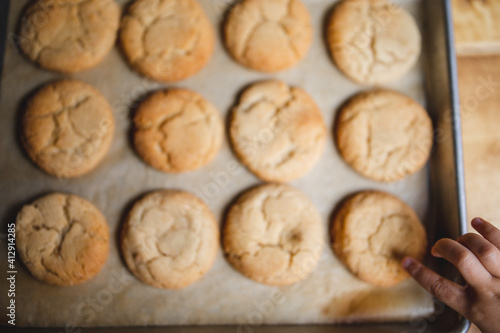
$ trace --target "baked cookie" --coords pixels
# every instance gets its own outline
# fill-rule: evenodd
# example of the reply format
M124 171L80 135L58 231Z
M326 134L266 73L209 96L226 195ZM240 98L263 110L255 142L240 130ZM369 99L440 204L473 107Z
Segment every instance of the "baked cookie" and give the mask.
M137 202L127 216L121 235L121 248L123 256L128 267L136 277L147 284L158 288L171 289L177 289L185 287L197 281L209 270L213 263L219 246L219 232L217 223L211 211L200 199L190 193L170 190L164 190L150 193Z
M298 0L243 0L235 5L230 12L224 26L225 42L228 50L234 59L246 67L263 72L275 72L292 67L305 56L311 44L313 29L311 25L309 12L303 3Z
M53 285L68 286L79 284L89 280L99 272L105 263L109 252L109 232L105 218L95 206L86 200L74 195L56 193L47 195L36 200L31 204L24 206L18 214L16 222L16 247L21 259L33 276L39 280Z
M361 93L355 96L344 105L337 118L336 127L336 140L339 151L346 162L355 170L362 175L373 180L387 182L400 180L422 169L427 162L429 158L433 143L433 129L431 120L425 109L412 99L395 91L383 90L376 90Z
M19 29L19 45L27 57L42 67L51 70L67 73L73 73L92 68L99 64L114 46L120 21L120 9L117 3L113 0L36 0L29 6L20 20Z
M140 104L134 118L134 139L136 150L143 160L153 167L162 171L178 173L197 169L211 162L220 148L224 137L224 127L222 118L214 106L197 93L183 89L172 89L161 91L153 94Z
M33 161L41 168L48 173L63 178L70 178L80 176L92 170L103 159L109 148L114 134L114 118L110 105L100 92L90 85L76 80L63 80L48 84L35 94L29 101L22 122L22 141L27 152Z
M387 0L344 0L337 5L333 11L327 27L327 40L333 59L340 70L351 79L362 84L380 84L396 80L406 74L415 64L419 57L421 50L421 36L417 25L413 17L402 8L392 4Z
M387 193L375 191L365 191L352 196L342 203L334 217L331 229L332 248L338 257L354 275L368 283L384 287L394 285L409 277L401 265L402 259L408 255L422 261L425 254L427 244L426 231L415 212L407 205L397 198Z
M306 196L300 191L289 186L276 184L269 184L257 187L244 193L229 210L223 233L223 245L226 256L235 269L249 278L261 283L270 285L281 286L295 283L306 278L316 266L322 253L324 238L324 232L322 220L316 209Z
M500 53L500 20L497 19L500 17L500 2L496 0L452 0L453 12L454 31L457 55L471 55L494 54Z
M198 3L194 0L135 0L122 22L120 36L121 44L126 57L133 68L143 75L158 81L171 82L186 79L199 71L207 64L213 53L215 41L215 33L211 23Z
M310 96L302 89L288 86L284 83L279 81L266 81L251 85L241 96L239 103L232 112L230 123L230 135L233 147L240 160L255 174L263 180L274 182L287 182L304 176L317 162L323 153L326 136L326 128L320 111Z

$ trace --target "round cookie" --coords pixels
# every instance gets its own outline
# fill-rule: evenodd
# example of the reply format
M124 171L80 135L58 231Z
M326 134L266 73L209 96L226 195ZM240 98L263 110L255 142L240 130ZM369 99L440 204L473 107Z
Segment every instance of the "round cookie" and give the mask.
M99 272L105 263L109 252L109 232L105 218L95 206L86 200L74 195L56 193L47 195L36 200L31 204L24 206L18 214L16 222L16 247L21 259L33 276L39 280L53 285L68 286L79 284L89 280Z
M29 6L20 20L19 29L19 45L27 57L42 67L51 70L67 73L73 73L92 68L99 64L114 46L120 21L120 8L114 0L36 0Z
M109 149L114 133L114 118L110 105L100 92L90 85L76 80L63 80L48 84L41 89L28 101L26 110L22 120L22 141L27 152L32 160L41 168L48 173L63 178L70 178L80 176L91 171L102 160Z
M285 83L278 81L265 81L253 85L244 91L237 106L233 109L230 124L230 135L233 147L238 157L252 172L265 181L276 182L287 182L304 176L319 160L323 152L326 139L326 128L320 111L310 96L302 89L295 87L288 87Z
M169 82L179 81L187 78L198 72L207 64L213 53L215 42L215 33L211 23L198 3L194 0L135 0L122 22L120 36L122 48L126 57L133 68L143 75L158 81Z
M324 232L322 220L315 207L303 193L289 186L277 184L270 184L257 187L244 193L229 210L223 234L223 245L227 258L234 268L249 278L261 283L269 285L282 286L295 283L306 278L316 266L322 253L324 238Z
M308 10L300 0L243 0L235 5L231 10L225 23L224 31L226 47L235 60L246 67L263 72L275 72L292 67L305 56L311 44L313 31Z
M336 140L339 151L346 162L355 170L362 175L373 180L387 182L400 180L422 169L428 160L430 155L433 143L433 129L431 120L425 109L412 99L397 92L386 90L376 90L358 94L349 100L341 110L337 118L336 127Z
M217 223L210 209L198 198L190 193L171 190L165 190L150 193L137 202L127 216L121 235L121 248L123 256L128 267L136 277L147 284L158 288L171 289L178 289L183 288L197 281L209 270L213 263L219 246L219 232Z
M224 127L222 118L217 110L199 94L185 89L172 89L161 91L153 94L140 104L134 118L134 141L136 149L141 158L153 167L162 171L178 173L198 169L213 160L221 146L224 136Z
M414 66L418 59L421 51L421 36L417 25L413 17L402 8L392 4L387 0L343 0L334 8L327 27L327 41L334 61L340 70L351 79L362 84L380 84L393 81L403 76Z
M336 254L352 273L362 280L371 284L384 287L394 285L409 277L401 265L402 259L409 255L421 261L425 255L427 243L426 232L415 212L407 205L399 199L387 193L375 191L365 191L352 196L342 203L335 215L331 229L332 248Z

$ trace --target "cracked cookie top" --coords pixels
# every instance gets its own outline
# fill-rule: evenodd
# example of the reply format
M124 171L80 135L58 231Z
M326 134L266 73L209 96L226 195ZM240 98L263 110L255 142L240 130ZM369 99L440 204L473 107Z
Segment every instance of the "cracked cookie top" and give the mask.
M99 64L114 46L119 26L120 14L120 7L112 0L36 0L28 7L21 19L19 26L19 45L28 58L47 69L68 73L73 73L92 68Z
M55 193L47 195L36 200L31 204L24 206L18 214L16 222L16 246L21 259L33 276L39 280L53 285L69 286L82 283L90 279L98 273L105 263L109 252L109 232L105 218L93 204L77 196L73 195Z
M316 266L322 254L324 239L324 232L322 220L315 207L303 193L298 190L286 185L268 184L250 190L243 194L230 209L228 213L223 236L224 250L229 261L238 271L251 279L264 284L281 286L295 283L306 278Z
M394 81L406 74L415 64L419 57L421 50L421 36L417 25L413 17L402 8L392 4L387 0L344 0L337 5L333 11L327 27L327 40L333 59L341 71L351 79L362 84L379 84Z
M178 173L198 169L212 161L221 146L224 136L224 127L222 117L212 104L205 100L200 94L184 89L172 89L164 91L160 91L150 96L139 106L134 118L134 141L137 152L146 163L162 171Z
M387 193L375 191L365 191L357 194L344 201L338 209L333 219L331 230L332 249L352 273L365 282L380 286L392 286L409 277L402 267L401 262L404 257L410 256L422 261L426 251L427 242L426 231L415 212L407 205L399 199Z
M237 4L231 9L224 27L225 41L228 50L235 60L246 67L263 72L275 72L292 67L305 56L311 44L313 31L308 10L300 0L244 0Z
M351 98L340 111L336 123L336 142L340 153L346 162L355 170L362 175L373 180L386 182L397 181L417 172L422 169L429 159L433 143L433 129L431 120L426 110L411 98L396 92L387 90L375 90L361 93Z
M135 0L122 22L120 35L121 45L126 57L133 68L141 74L158 81L171 82L186 79L199 71L207 64L213 53L215 42L215 33L211 23L198 3L193 0Z
M500 50L500 20L497 19L500 17L500 2L493 0L455 0L451 2L452 8L456 51L458 56L473 55L490 55L497 54Z
M302 89L288 86L284 83L279 81L264 81L253 85L243 92L240 98L239 104L234 108L230 122L230 136L235 153L248 168L261 179L274 182L287 182L304 176L317 163L323 152L326 139L326 128L321 113L312 98Z
M121 235L121 250L127 265L134 275L145 283L158 288L171 289L184 288L200 279L212 267L219 245L219 232L217 223L210 209L197 197L187 192L167 190L150 193L134 204L125 221Z
M63 80L48 84L41 89L28 101L27 106L22 122L22 141L27 152L33 161L41 168L48 173L63 178L70 178L80 176L91 171L103 159L109 148L114 134L114 118L110 105L100 92L90 85L76 80Z

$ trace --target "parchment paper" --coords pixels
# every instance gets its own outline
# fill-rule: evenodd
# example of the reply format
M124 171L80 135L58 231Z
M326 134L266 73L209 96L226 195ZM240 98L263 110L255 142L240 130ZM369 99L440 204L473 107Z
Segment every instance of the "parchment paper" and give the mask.
M148 191L161 188L187 189L200 196L212 209L220 221L228 204L242 191L260 182L243 167L234 168L235 159L227 141L213 163L199 171L178 175L161 173L145 165L135 154L130 144L130 112L135 102L146 94L164 86L146 80L129 70L117 46L98 68L73 76L97 87L108 98L114 109L117 125L116 133L111 150L101 165L89 175L74 180L60 180L45 174L29 161L17 138L16 127L24 99L45 83L65 76L37 68L17 52L13 44L7 41L1 90L0 133L1 216L4 233L7 223L12 223L21 206L44 194L55 191L70 192L88 199L101 209L107 219L112 235L111 251L107 263L98 276L83 285L63 288L47 285L34 279L17 259L16 301L17 325L30 326L112 326L137 325L236 324L243 329L263 324L284 323L327 323L366 320L408 320L433 312L433 298L410 280L388 289L374 287L355 279L337 260L330 249L326 238L320 263L307 280L290 287L270 287L253 282L232 269L220 250L213 267L201 281L183 290L173 291L159 290L142 284L127 271L119 254L116 235L124 215L134 200ZM336 1L304 0L312 15L315 29L313 45L307 56L297 67L275 75L268 75L247 70L230 59L219 38L213 60L197 75L174 86L191 88L202 94L225 115L235 103L237 95L247 84L272 77L302 87L311 94L322 111L328 128L332 128L337 109L348 97L365 88L355 84L343 76L331 62L323 38L324 19ZM426 170L396 184L383 184L367 180L358 175L343 162L334 146L331 130L328 143L322 159L309 175L291 184L306 193L319 210L328 229L331 213L340 200L350 193L366 189L379 189L394 193L412 206L425 221L428 193L428 179ZM408 76L387 87L406 93L424 104L422 69L419 63ZM231 0L199 0L218 30ZM13 33L26 0L11 0L8 32ZM6 311L8 284L3 277L0 281L0 308ZM420 2L404 0L401 4L418 18ZM3 271L7 271L6 238L2 238L0 249ZM6 323L6 316L1 314L2 322Z

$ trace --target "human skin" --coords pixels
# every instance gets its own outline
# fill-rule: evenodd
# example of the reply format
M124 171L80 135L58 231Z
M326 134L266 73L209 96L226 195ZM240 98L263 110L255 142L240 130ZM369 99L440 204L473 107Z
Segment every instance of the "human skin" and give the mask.
M473 233L468 233L460 237L456 241L449 239L440 239L431 250L433 256L446 259L456 267L462 275L466 282L464 287L442 277L411 257L405 258L402 263L403 266L413 278L438 299L467 318L478 327L484 333L493 333L500 332L500 318L499 314L500 304L500 230L488 222L480 218L476 218L471 221L474 228L480 235Z

